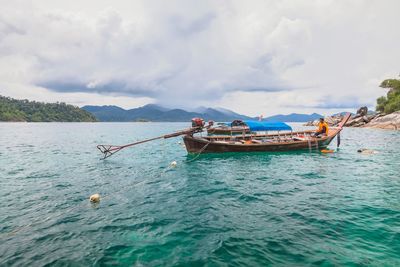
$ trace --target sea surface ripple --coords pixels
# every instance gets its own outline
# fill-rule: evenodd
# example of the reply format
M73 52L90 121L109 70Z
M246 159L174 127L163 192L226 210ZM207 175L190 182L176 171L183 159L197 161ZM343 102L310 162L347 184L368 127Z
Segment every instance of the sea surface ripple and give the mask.
M213 154L201 156L192 162L193 156L188 156L180 138L156 141L124 150L106 160L101 160L95 145L102 143L122 144L175 131L187 127L186 123L0 123L0 266L269 266L294 266L313 265L336 266L348 265L361 266L400 266L400 131L344 128L341 148L333 154L322 154L317 152ZM99 204L90 204L88 197L97 192L102 198ZM375 149L378 153L370 155L356 153L359 148ZM175 168L170 167L171 161L178 161ZM336 148L336 140L329 147Z

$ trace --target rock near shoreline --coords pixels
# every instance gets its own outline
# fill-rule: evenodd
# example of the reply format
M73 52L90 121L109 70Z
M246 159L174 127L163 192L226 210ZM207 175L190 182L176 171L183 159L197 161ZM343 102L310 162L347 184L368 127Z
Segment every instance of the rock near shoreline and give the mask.
M376 128L387 129L396 130L400 130L400 111L398 111L393 113L375 118L368 123L362 126L365 127Z
M396 130L400 130L400 111L394 112L390 114L376 113L372 113L368 114L368 110L366 107L362 107L357 110L357 114L352 116L349 121L344 125L347 127L366 127L375 128ZM337 115L329 116L325 117L325 121L331 126L337 126L342 120L344 116L342 113ZM303 125L307 126L317 126L320 120L314 120L316 121L310 121Z

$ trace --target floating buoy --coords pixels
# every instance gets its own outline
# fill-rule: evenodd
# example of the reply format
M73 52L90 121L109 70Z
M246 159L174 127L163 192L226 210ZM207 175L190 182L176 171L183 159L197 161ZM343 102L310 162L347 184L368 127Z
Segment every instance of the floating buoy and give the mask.
M89 202L93 202L96 203L100 201L100 196L97 192L96 194L91 195L89 199L91 201Z
M319 152L324 153L334 153L334 150L328 149L323 149Z
M171 168L172 167L176 167L177 166L177 162L175 161L174 161L170 163Z

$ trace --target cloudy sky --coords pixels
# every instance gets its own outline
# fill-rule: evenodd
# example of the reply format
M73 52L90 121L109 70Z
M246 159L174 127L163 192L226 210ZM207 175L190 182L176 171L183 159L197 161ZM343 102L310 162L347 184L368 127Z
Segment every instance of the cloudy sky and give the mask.
M80 106L110 104L131 108L150 103L158 103L165 106L191 108L199 106L228 108L248 115L287 113L293 112L330 114L334 112L354 109L362 105L374 107L376 98L386 92L378 86L382 79L398 77L400 70L400 39L399 20L400 0L292 0L211 1L93 0L0 0L0 95L43 101L62 101Z

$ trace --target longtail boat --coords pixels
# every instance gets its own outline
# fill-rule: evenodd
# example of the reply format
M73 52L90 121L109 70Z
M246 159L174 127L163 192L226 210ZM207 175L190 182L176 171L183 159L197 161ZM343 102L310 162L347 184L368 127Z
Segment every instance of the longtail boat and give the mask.
M280 151L286 151L310 149L325 149L337 135L338 139L338 147L340 143L340 134L345 124L349 119L351 114L347 113L338 126L330 128L327 134L317 137L314 135L316 131L310 130L293 132L290 126L281 122L272 122L244 121L250 130L250 134L244 127L241 135L216 135L200 136L195 134L202 133L213 125L205 126L204 120L197 118L192 119L192 127L184 130L124 145L98 145L97 147L103 154L103 159L107 158L125 148L152 141L159 139L165 139L179 136L183 136L185 146L188 153L212 153L235 152L257 152ZM268 131L277 131L277 133L269 134Z
M189 153L211 153L234 152L250 152L285 151L309 149L325 149L337 135L339 135L344 125L350 119L350 114L346 114L338 127L331 127L327 135L316 137L314 135L315 131L312 130L292 132L290 127L283 123L278 124L246 121L251 131L263 131L280 129L291 130L282 133L266 134L244 134L241 136L216 135L212 136L196 136L193 134L186 134L183 138L186 149ZM340 138L337 142L340 143Z

